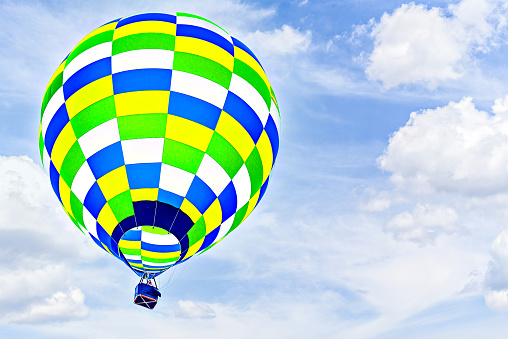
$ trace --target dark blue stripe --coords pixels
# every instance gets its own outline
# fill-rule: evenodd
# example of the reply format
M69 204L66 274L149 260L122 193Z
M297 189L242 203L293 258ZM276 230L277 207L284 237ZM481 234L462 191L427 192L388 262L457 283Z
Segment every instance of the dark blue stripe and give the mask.
M137 91L152 90L160 90L169 91L171 86L172 70L166 69L136 69L113 74L113 86L114 94Z
M219 196L218 198L221 206L222 212L222 223L228 219L236 212L237 202L237 195L234 186L233 182L230 182Z
M278 153L279 145L279 136L277 128L275 123L271 115L269 115L266 126L265 125L265 130L271 144L273 156L273 161L272 168L275 163L275 161Z
M254 54L247 46L237 39L233 37L231 37L234 45L235 46L243 50L256 60L261 67L262 68L263 68L261 64L257 58Z
M94 62L84 67L72 75L63 85L64 97L66 101L70 97L76 92L83 87L97 80L112 74L111 61L111 57L107 57Z
M216 45L220 47L225 50L233 56L234 56L234 47L231 42L226 39L220 35L210 30L200 27L192 25L179 24L177 25L176 36L182 36L191 37L207 41Z
M148 21L160 21L172 23L176 24L176 16L168 14L158 13L141 13L143 14L133 15L133 16L122 19L121 19L116 27L118 30L118 28L135 22Z
M143 264L142 260L130 259L131 258L127 259L129 263L139 264ZM140 269L138 268L136 267L136 269Z
M154 224L154 219L156 203L155 201L136 201L138 202L133 202L133 206L136 218L136 221L139 226L152 225Z
M56 195L60 202L61 202L61 199L59 189L59 181L60 177L59 173L54 165L52 161L51 160L49 166L50 181L53 189Z
M52 150L56 140L65 126L69 121L68 112L67 112L65 104L62 104L53 117L50 122L48 126L44 140L45 145L47 149L49 155L51 155Z
M101 210L106 203L107 202L97 182L95 182L87 194L85 198L84 205L92 215L96 219L97 219Z
M186 199L190 201L199 211L202 215L214 201L216 197L210 187L203 181L199 177L195 176L187 194Z
M263 130L263 125L261 121L253 109L242 99L238 96L232 92L228 92L228 93L224 107L224 111L231 115L234 119L238 121L247 131L256 144L261 134Z
M169 232L178 211L178 208L164 202L161 202L160 197L161 189L159 189L159 197L157 202L157 206L155 220L155 226L162 228Z
M182 249L188 248L188 240L186 236L187 232L191 229L194 223L190 217L180 210L175 219L171 227L170 231L180 242Z
M96 179L100 178L104 175L124 165L123 153L121 145L121 142L117 142L99 151L87 159L87 161Z
M142 241L141 244L141 249L153 252L161 253L174 252L180 251L180 246L179 244L171 245L160 245L147 243Z
M184 94L176 92L172 92L170 96L168 113L177 116L193 121L214 130L218 122L221 111L221 109L209 103L197 98Z
M130 189L153 188L158 188L160 179L161 167L161 163L142 163L140 164L132 164L126 165L127 175ZM140 223L137 219L139 226L145 225ZM153 222L153 215L150 224L151 226Z

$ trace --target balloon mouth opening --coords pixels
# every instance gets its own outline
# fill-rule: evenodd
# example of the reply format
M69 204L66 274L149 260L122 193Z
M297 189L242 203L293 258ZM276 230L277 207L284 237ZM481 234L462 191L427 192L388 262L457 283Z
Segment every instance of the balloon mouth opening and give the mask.
M139 275L147 274L149 276L153 277L175 265L181 257L181 246L179 241L173 234L162 228L155 226L138 226L131 229L124 233L120 239L118 249L125 259L126 263Z

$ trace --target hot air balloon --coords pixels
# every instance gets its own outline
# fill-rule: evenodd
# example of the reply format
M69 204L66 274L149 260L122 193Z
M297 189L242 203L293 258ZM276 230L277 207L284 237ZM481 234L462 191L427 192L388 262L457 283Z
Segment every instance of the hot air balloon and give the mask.
M40 154L54 191L63 208L75 225L101 248L122 261L141 278L135 292L135 303L148 308L154 308L160 295L154 278L170 268L210 249L242 223L258 204L266 190L279 147L280 114L274 92L258 59L248 47L209 20L190 14L142 13L118 19L99 27L83 38L58 67L47 86L42 105L40 127Z

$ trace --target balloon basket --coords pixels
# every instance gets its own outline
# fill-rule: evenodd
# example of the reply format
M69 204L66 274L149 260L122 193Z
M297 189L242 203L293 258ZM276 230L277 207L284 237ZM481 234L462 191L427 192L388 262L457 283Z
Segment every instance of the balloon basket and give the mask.
M149 309L153 309L156 306L158 299L161 295L157 287L152 285L151 282L145 283L141 281L135 288L134 301L135 304Z

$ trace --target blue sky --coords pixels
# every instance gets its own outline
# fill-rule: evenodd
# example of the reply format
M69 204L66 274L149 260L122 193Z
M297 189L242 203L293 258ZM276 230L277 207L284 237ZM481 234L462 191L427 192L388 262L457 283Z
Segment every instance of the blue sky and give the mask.
M497 0L464 0L417 2L360 0L354 1L239 1L229 0L191 1L0 1L0 233L0 336L22 338L69 338L151 336L233 338L503 338L508 328L508 208L508 66L508 4ZM45 87L57 65L84 35L107 21L140 11L189 12L211 19L246 44L256 53L265 69L278 98L282 119L281 147L269 189L254 213L218 247L160 276L163 295L156 309L151 312L131 304L137 277L122 264L99 249L70 222L58 204L40 164L37 144L40 107Z

